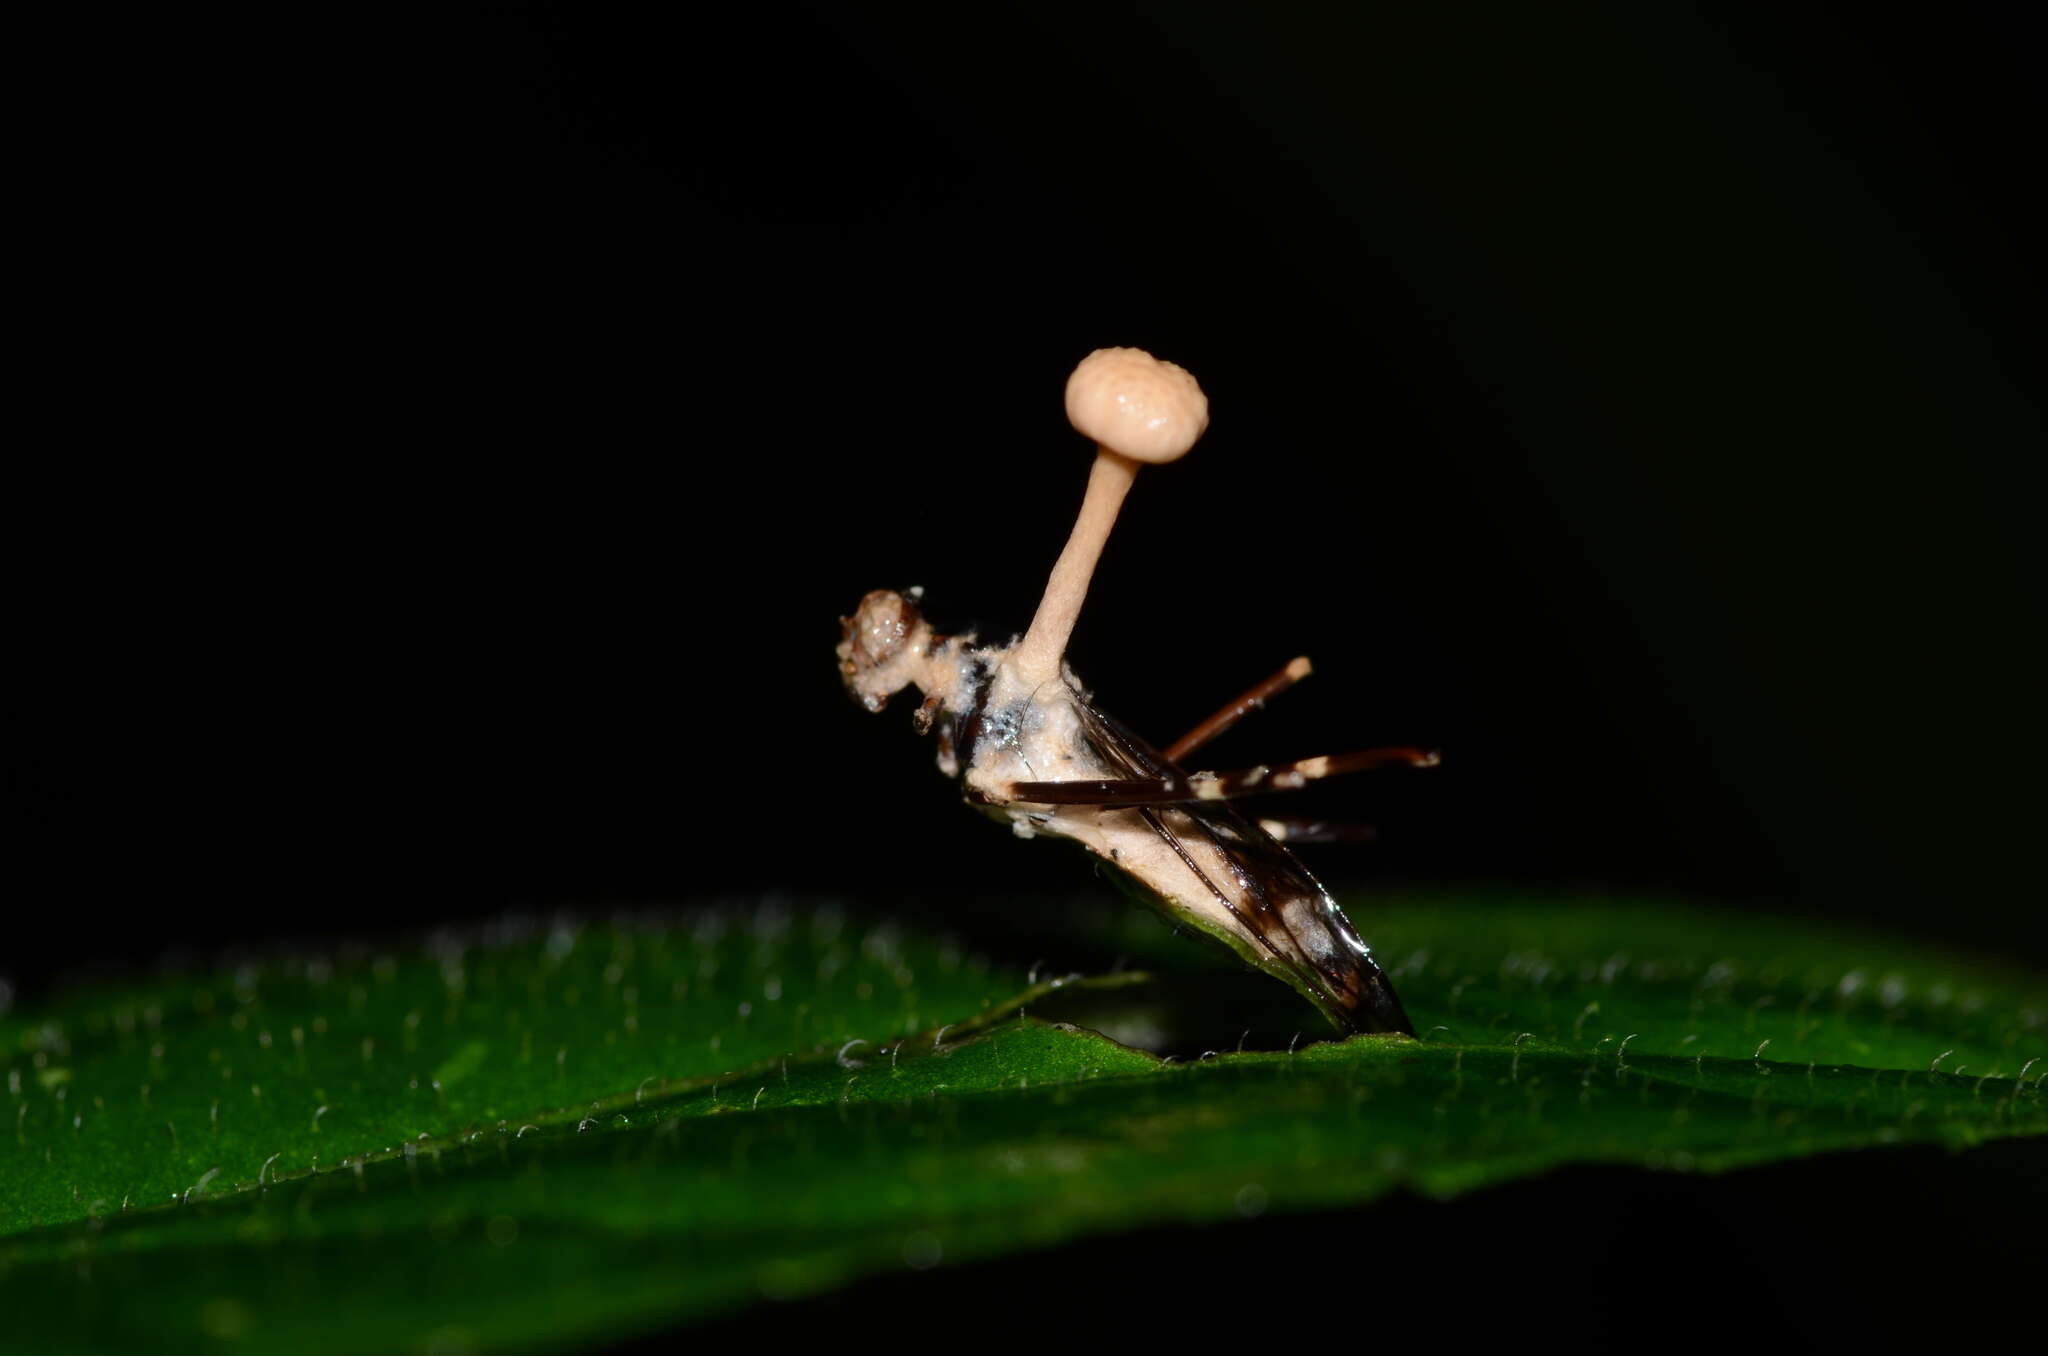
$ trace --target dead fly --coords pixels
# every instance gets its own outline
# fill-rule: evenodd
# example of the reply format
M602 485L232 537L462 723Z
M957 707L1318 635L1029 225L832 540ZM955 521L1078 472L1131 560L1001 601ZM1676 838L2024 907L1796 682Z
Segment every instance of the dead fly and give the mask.
M1160 752L1096 707L1062 658L1094 567L1140 462L1165 463L1184 455L1207 427L1207 399L1187 371L1136 349L1104 349L1085 358L1068 382L1065 405L1075 427L1098 445L1081 513L1025 637L1011 645L977 646L973 635L938 636L919 613L919 590L870 592L844 625L837 652L847 689L871 712L909 685L924 694L915 725L938 736L940 769L962 781L966 798L1025 837L1045 834L1074 839L1137 884L1165 915L1222 941L1250 964L1291 984L1344 1031L1413 1032L1390 981L1337 903L1282 843L1332 835L1282 820L1251 821L1230 805L1238 797L1293 790L1322 777L1387 765L1431 766L1435 755L1408 748L1382 749L1229 772L1184 771L1183 763L1202 746L1309 672L1308 660L1298 658Z

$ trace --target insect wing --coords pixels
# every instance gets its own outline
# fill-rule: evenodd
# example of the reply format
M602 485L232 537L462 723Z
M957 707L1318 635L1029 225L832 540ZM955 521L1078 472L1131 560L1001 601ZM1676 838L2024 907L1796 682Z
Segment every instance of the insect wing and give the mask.
M1284 846L1253 822L1221 801L1197 801L1126 811L1140 816L1207 886L1233 917L1242 936L1226 936L1197 920L1196 924L1239 952L1249 962L1291 984L1344 1030L1412 1033L1413 1028L1389 980L1334 898ZM1085 735L1098 756L1131 778L1183 777L1182 771L1132 731L1075 693ZM1234 879L1231 890L1198 863L1211 853L1192 851L1193 845L1206 845Z

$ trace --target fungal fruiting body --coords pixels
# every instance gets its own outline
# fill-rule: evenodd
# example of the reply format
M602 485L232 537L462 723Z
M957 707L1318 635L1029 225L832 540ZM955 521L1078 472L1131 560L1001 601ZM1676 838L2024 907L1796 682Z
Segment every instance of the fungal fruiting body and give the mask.
M1070 419L1098 444L1086 502L1026 636L1008 645L977 645L974 635L940 636L923 618L918 592L872 591L843 623L837 655L848 691L870 711L878 711L906 687L922 695L915 724L938 737L940 769L962 783L964 797L1023 836L1070 838L1135 883L1163 914L1223 942L1250 964L1294 986L1343 1030L1413 1032L1391 984L1334 899L1269 831L1228 804L1236 796L1290 789L1322 776L1386 763L1431 764L1434 756L1402 748L1228 773L1188 772L1096 708L1062 657L1097 557L1139 463L1170 461L1184 454L1207 426L1207 401L1186 371L1131 348L1090 354L1067 385ZM1190 752L1236 717L1230 707L1174 746ZM1307 672L1299 659L1269 682L1273 692Z

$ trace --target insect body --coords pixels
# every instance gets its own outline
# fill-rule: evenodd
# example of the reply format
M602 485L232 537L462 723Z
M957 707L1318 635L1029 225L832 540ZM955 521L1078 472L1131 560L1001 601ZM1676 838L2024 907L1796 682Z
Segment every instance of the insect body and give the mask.
M1134 350L1102 350L1084 362L1069 385L1069 415L1098 441L1098 462L1081 519L1026 636L1012 645L978 646L973 635L940 636L923 617L917 593L870 592L844 625L837 653L848 690L872 712L908 686L923 694L915 723L938 737L940 769L961 781L965 798L1024 836L1070 837L1137 885L1168 917L1217 938L1250 964L1296 987L1341 1030L1413 1033L1390 982L1335 900L1279 841L1293 830L1283 821L1253 822L1230 804L1242 796L1290 790L1325 776L1390 764L1429 766L1436 757L1414 749L1387 749L1221 773L1185 770L1181 762L1240 717L1308 673L1308 662L1298 658L1161 753L1098 708L1060 657L1094 562L1136 465L1112 440L1174 457L1185 451L1206 424L1206 402L1185 372ZM1111 419L1089 404L1106 387Z

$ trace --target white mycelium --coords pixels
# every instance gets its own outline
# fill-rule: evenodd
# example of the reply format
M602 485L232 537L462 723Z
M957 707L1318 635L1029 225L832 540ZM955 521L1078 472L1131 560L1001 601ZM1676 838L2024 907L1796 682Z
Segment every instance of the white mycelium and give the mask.
M960 720L975 705L981 674L992 687L982 708L985 730L969 766L947 765L951 748L941 750L941 769L981 795L987 812L1008 822L1019 836L1048 835L1072 839L1155 891L1169 908L1190 915L1210 930L1232 933L1254 944L1239 920L1255 909L1229 859L1202 835L1180 832L1179 852L1133 809L1027 803L1015 799L1011 787L1020 782L1107 780L1129 775L1096 755L1083 734L1079 683L1069 668L1052 680L1027 689L1016 676L1013 646L976 647L972 636L940 637L894 592L878 591L864 598L838 650L851 688L874 710L906 687L915 687L935 709ZM1321 902L1304 897L1281 906L1312 960L1329 954L1329 931L1313 917ZM1154 811L1171 829L1183 812L1163 807Z

